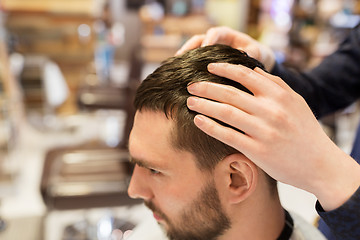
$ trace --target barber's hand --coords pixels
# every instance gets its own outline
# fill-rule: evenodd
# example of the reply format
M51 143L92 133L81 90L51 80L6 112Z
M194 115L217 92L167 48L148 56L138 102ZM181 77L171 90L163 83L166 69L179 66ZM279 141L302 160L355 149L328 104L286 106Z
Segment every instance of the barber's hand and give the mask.
M179 55L189 50L205 46L216 44L221 44L228 45L234 48L243 50L250 56L254 58L263 63L266 69L270 71L273 67L275 62L275 57L273 51L268 47L260 43L246 34L234 30L228 27L215 27L209 29L206 34L200 35L196 35L189 39L178 51L175 55Z
M188 98L188 108L202 114L195 117L194 121L197 126L206 133L231 146L240 151L271 176L280 181L306 190L316 195L325 210L332 210L343 204L356 190L360 183L360 166L353 159L338 148L326 135L303 98L295 92L279 78L264 72L258 68L252 70L240 65L218 63L209 65L208 69L211 73L237 81L249 89L254 95L243 92L232 87L208 82L194 83L188 87L188 91L193 94L204 98L192 97ZM245 134L217 123L206 116L217 119L245 132ZM203 98L216 100L211 101Z

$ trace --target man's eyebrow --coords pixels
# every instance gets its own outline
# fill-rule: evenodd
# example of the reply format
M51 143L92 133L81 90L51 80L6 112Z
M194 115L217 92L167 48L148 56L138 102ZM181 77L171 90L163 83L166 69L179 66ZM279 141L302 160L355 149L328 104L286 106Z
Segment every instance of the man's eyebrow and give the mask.
M148 161L142 159L138 159L131 156L130 159L130 163L132 163L144 168L150 169L153 168L159 169L160 167L148 162Z
M130 157L130 163L135 164L141 167L147 167L148 165L145 161L135 158L131 156Z

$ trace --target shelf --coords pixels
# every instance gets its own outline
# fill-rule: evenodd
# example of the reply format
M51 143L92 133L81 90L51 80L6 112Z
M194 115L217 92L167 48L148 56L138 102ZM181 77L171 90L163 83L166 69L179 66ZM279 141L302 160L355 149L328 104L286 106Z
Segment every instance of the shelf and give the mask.
M24 0L2 0L1 6L5 11L14 12L42 12L62 14L69 14L97 16L99 15L102 8L103 0L42 0L30 0L32 1Z

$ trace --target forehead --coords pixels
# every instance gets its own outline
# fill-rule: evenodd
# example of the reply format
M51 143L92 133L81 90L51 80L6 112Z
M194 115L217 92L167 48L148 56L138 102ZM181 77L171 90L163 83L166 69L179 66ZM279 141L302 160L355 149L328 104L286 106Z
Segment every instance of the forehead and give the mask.
M196 167L195 160L195 156L189 152L176 149L171 144L173 135L172 134L175 123L173 120L166 118L165 114L161 112L148 111L144 110L140 112L137 110L135 117L134 122L129 141L129 150L131 155L134 159L138 159L144 161L152 166L169 170L177 168L181 168L185 170L185 168L191 168L191 171L201 171Z
M137 111L135 115L133 127L130 135L129 144L129 149L132 156L139 159L144 159L153 158L164 150L168 151L172 149L170 136L173 125L173 121L166 118L165 114L158 112L144 110L142 111Z
M138 110L135 115L133 127L131 131L129 142L129 147L130 153L134 158L141 159L160 159L165 156L168 156L171 152L175 151L171 144L171 133L174 125L174 121L166 118L165 114L158 112L144 110L140 112Z

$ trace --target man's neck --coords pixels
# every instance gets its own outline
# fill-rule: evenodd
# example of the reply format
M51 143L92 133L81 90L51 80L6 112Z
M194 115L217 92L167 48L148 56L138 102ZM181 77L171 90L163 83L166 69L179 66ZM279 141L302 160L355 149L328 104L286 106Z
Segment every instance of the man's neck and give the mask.
M240 239L255 240L272 240L277 239L280 235L285 225L285 213L283 208L277 196L272 199L258 199L258 201L248 201L239 208L233 211L232 218L233 220L231 229L226 232L219 240L236 240Z

